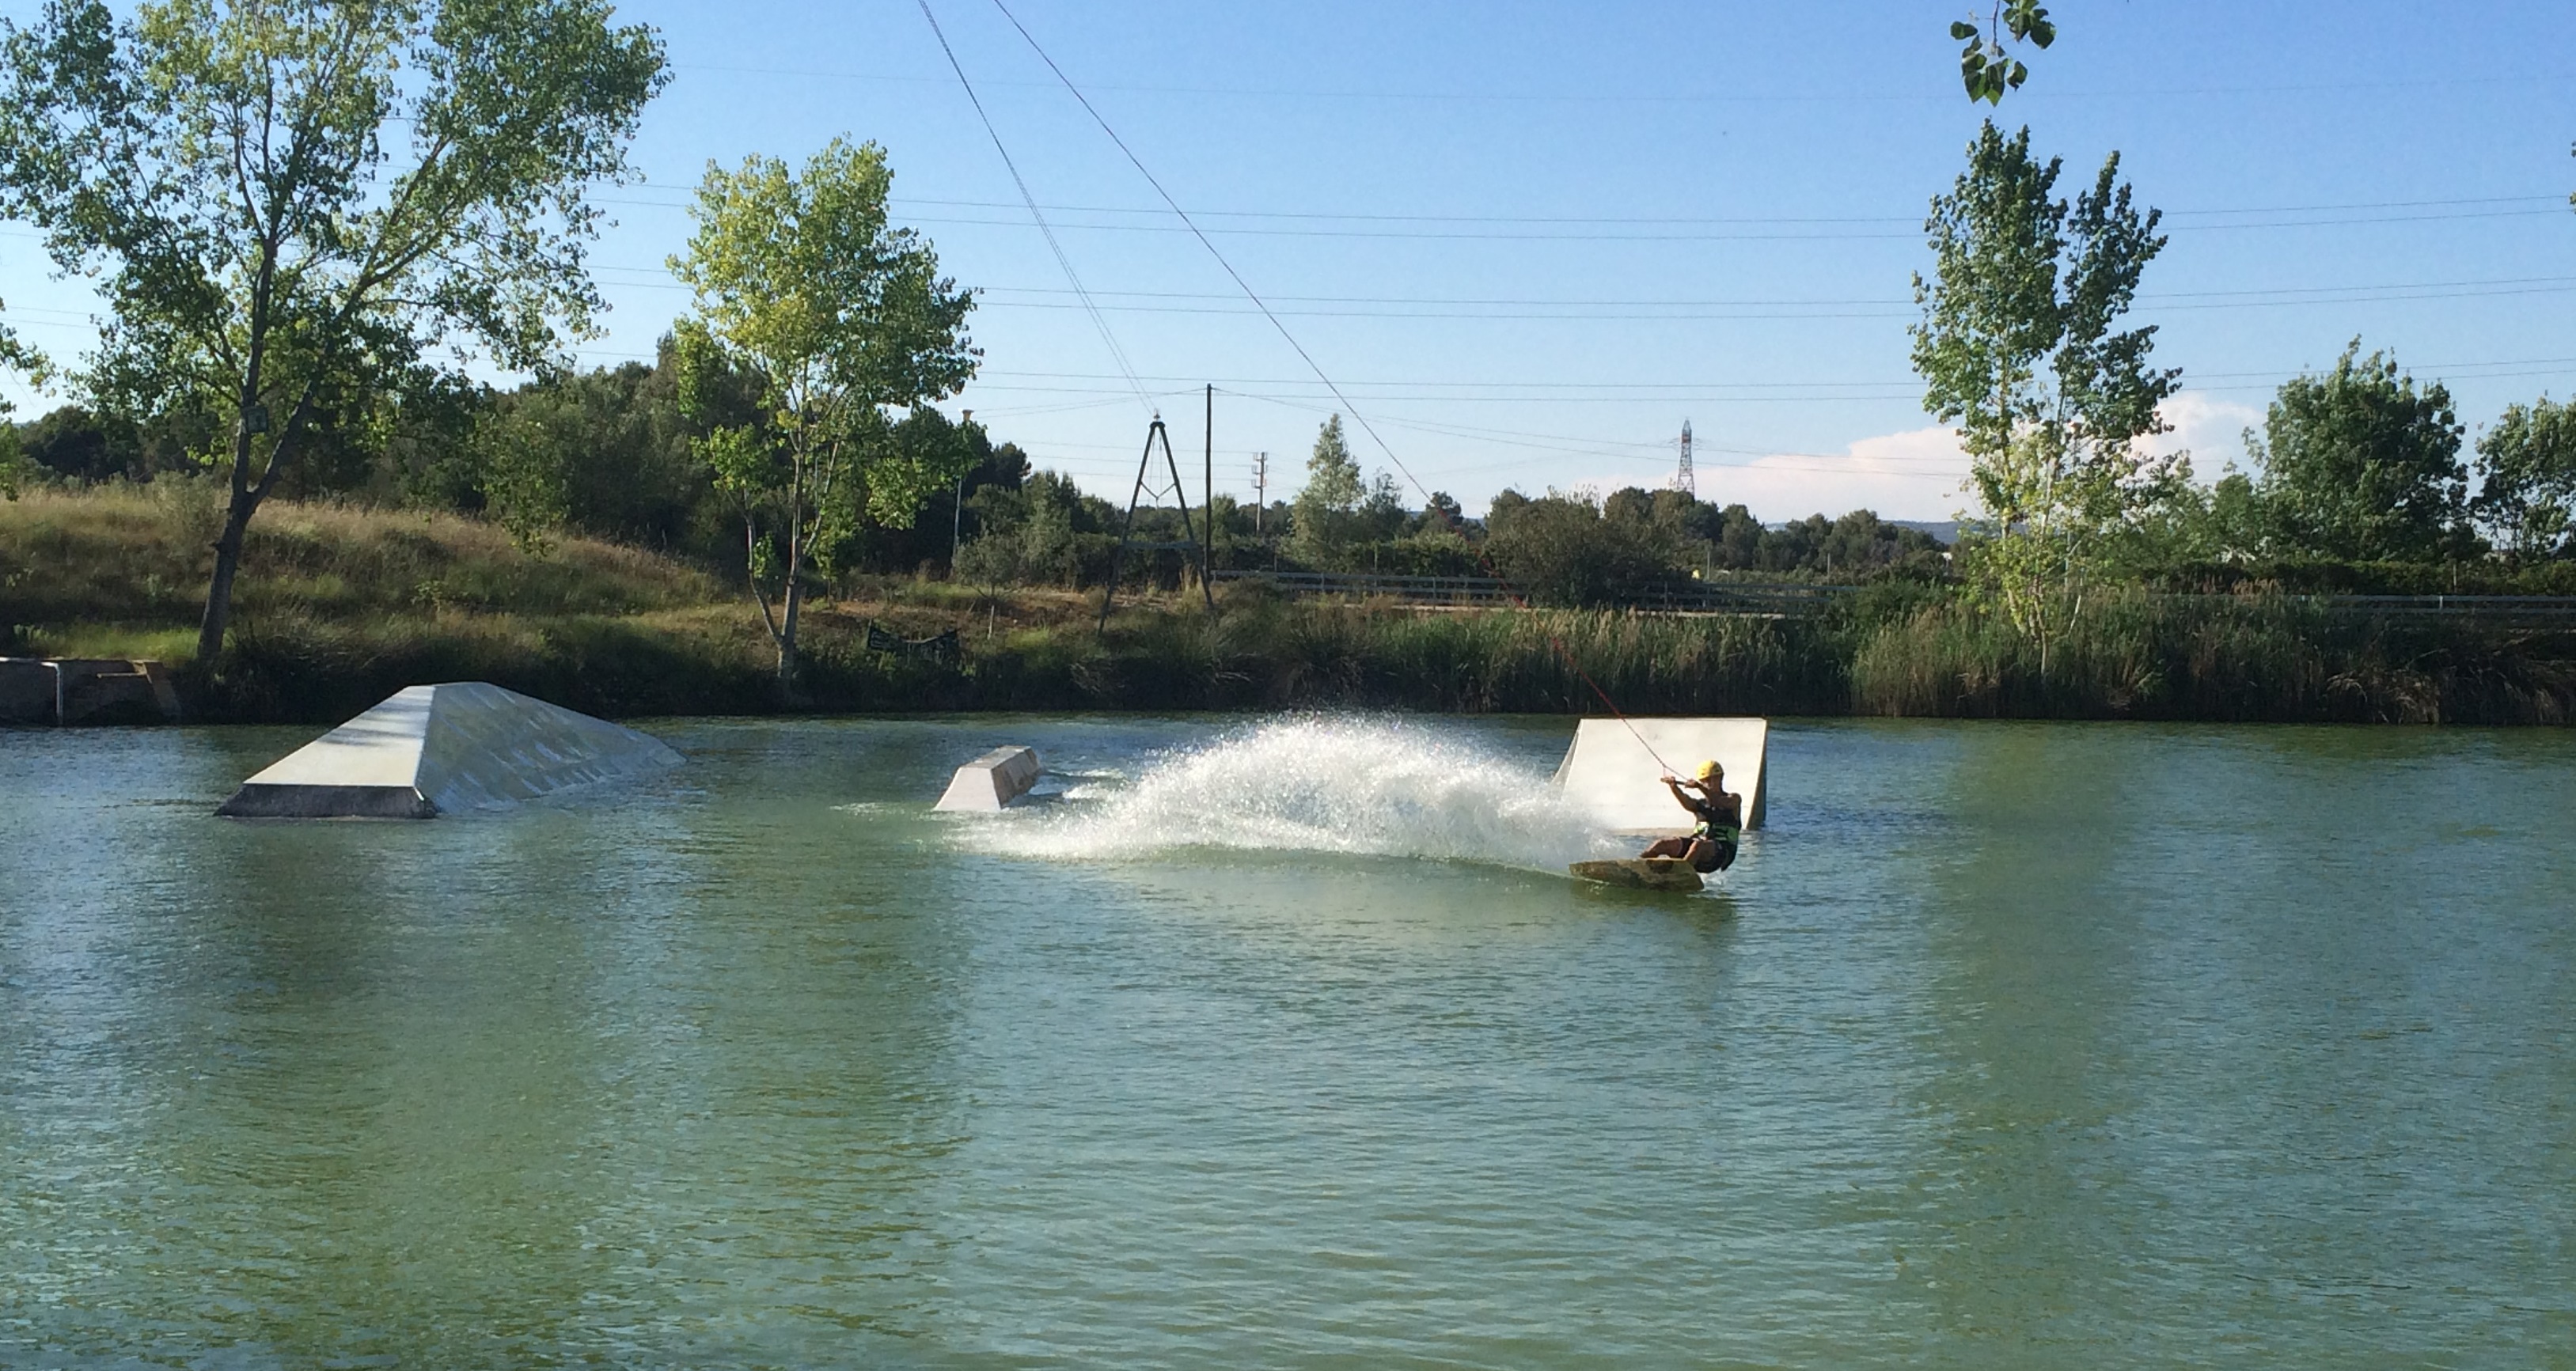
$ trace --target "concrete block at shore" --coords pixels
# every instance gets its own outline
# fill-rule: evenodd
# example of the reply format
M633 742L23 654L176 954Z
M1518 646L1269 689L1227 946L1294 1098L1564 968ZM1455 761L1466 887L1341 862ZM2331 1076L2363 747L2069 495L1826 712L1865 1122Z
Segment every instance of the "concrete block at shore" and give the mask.
M217 812L225 816L272 818L421 818L498 808L576 788L606 784L680 763L679 753L644 734L489 684L469 682L411 686L253 776Z
M0 657L0 723L73 725L146 723L178 720L180 704L168 669L161 662L145 660Z
M933 809L943 811L996 812L1027 792L1043 772L1036 751L1023 745L998 747L959 768Z

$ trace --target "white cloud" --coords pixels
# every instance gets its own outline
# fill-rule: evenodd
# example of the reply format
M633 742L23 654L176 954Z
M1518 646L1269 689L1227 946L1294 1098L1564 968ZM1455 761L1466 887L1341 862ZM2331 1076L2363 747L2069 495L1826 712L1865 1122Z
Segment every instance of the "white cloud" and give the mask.
M2247 427L2259 427L2266 412L2260 407L2213 399L2205 393L2185 391L2171 397L2160 407L2160 415L2174 430L2157 440L2162 450L2186 449L2191 455L2195 475L2204 483L2218 479L2230 462L2247 466L2242 434Z
M1971 501L1960 490L1969 466L1952 430L1942 425L1855 440L1841 454L1777 453L1744 459L1722 458L1701 462L1698 474L1700 499L1720 504L1743 503L1764 521L1775 522L1821 513L1831 516L1857 509L1870 509L1889 519L1946 520Z
M1963 489L1970 464L1951 428L1937 425L1854 440L1840 453L1776 453L1745 457L1703 451L1696 466L1699 498L1720 505L1743 503L1759 518L1774 523L1818 513L1834 516L1856 509L1871 509L1884 518L1940 521L1975 510L1974 497ZM2214 481L2229 462L2244 463L2243 428L2261 424L2263 409L2187 391L2169 398L2160 411L2173 431L2149 441L2153 451L2189 450L2199 480ZM1578 477L1554 488L1600 495L1630 485L1655 487L1669 478L1645 479L1629 474Z

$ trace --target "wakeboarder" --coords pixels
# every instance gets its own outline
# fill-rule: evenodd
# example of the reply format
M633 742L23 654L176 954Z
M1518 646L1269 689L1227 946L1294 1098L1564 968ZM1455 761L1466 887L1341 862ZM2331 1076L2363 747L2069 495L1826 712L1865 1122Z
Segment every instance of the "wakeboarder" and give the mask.
M1678 803L1698 819L1692 834L1658 839L1640 854L1641 859L1682 858L1696 871L1703 874L1726 870L1736 858L1741 829L1741 796L1723 790L1723 768L1716 760L1703 761L1694 779L1687 780L1667 774L1662 779Z

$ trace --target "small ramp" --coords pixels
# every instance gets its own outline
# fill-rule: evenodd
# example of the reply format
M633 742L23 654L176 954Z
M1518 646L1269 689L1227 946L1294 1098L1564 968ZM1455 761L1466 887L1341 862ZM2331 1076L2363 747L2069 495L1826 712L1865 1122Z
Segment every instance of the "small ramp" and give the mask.
M1687 779L1702 761L1714 759L1725 769L1725 789L1742 797L1745 829L1761 828L1765 814L1768 721L1760 718L1701 717L1695 718L1583 719L1554 779L1557 786L1613 831L1631 833L1683 833L1691 830L1690 816L1678 806L1662 781L1666 764Z
M1002 746L992 750L956 770L949 786L932 808L939 811L991 812L1000 810L1026 793L1043 773L1037 752L1025 746Z
M470 810L498 808L571 788L607 782L680 763L679 753L647 735L483 682L410 686L248 779L216 812L231 818L428 818Z

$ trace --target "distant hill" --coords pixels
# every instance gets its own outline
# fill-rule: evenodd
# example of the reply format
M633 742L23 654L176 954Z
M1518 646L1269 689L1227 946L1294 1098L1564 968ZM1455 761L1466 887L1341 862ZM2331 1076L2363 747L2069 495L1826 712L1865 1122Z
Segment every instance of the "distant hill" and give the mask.
M1888 520L1887 522L1898 527L1913 529L1925 533L1945 546L1956 544L1960 525L1956 520L1944 521Z

